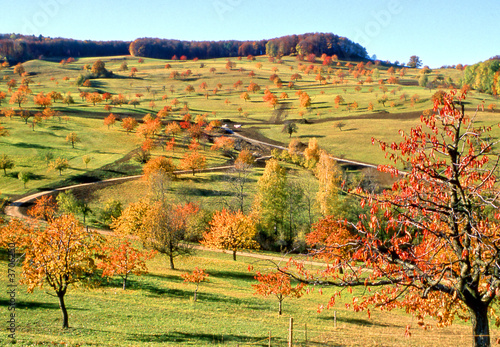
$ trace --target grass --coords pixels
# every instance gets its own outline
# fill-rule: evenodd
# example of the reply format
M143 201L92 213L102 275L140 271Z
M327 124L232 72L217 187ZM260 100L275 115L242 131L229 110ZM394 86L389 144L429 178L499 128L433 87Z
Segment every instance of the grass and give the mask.
M215 119L231 124L228 120L242 124L242 132L287 145L290 136L281 132L284 120L298 121L298 132L292 135L305 143L312 137L317 138L320 146L336 156L377 164L385 162L384 154L370 143L372 137L390 142L399 140L398 129L406 130L417 124L421 113L432 107L431 97L434 92L417 86L419 70L409 69L398 85L386 85L387 91L379 89L378 78L388 80L387 68L379 66L380 74L373 82L359 85L343 62L332 73L322 72L328 82L325 86L315 81L316 73L299 72L299 64L293 57L284 57L282 64L268 62L267 57L257 57L256 61L236 60L236 69L225 70L226 59L213 59L195 62L146 59L141 65L135 57L100 57L115 74L115 78L92 80L93 87L76 87L75 82L85 64L92 64L97 58L83 58L74 63L63 66L56 63L36 60L24 64L34 82L29 86L34 93L56 91L74 96L75 104L68 106L58 101L51 106L66 117L60 121L56 118L37 124L33 129L18 118L0 120L11 136L0 138L0 154L8 154L15 162L15 167L0 177L1 193L10 198L39 190L119 176L140 174L142 167L129 155L140 146L142 140L121 130L119 123L107 130L102 120L111 112L121 118L130 116L140 119L147 113L154 114L177 98L180 103L163 121L179 121L186 111L193 115L206 114L208 122ZM401 312L374 311L369 319L366 313L348 311L344 304L352 301L352 295L347 292L333 309L317 313L318 306L327 303L331 289L325 288L321 296L318 290L300 299L285 300L285 316L277 317L277 301L254 296L251 286L253 274L247 271L250 264L256 272L270 269L269 263L240 255L235 263L229 254L198 252L196 256L175 260L179 270L168 270L165 259L158 257L149 262L150 274L132 279L129 289L122 291L117 279L93 289L74 288L67 296L71 329L60 331L60 315L56 299L43 291L27 294L23 285L18 286L18 344L22 346L64 344L71 346L102 346L215 345L266 346L270 331L274 345L286 345L289 317L294 317L296 341L305 345L305 325L310 345L355 346L453 346L470 345L470 323L461 323L446 329L419 330L413 318ZM178 177L169 187L169 197L185 202L196 201L208 210L219 209L233 197L221 173L199 173ZM138 180L85 192L93 210L98 210L107 200L120 200L124 206L148 194L144 181ZM129 100L140 97L140 106L114 106L111 111L104 109L105 102L95 106L80 98L80 91L122 94ZM182 283L180 272L193 270L195 266L204 267L210 275L210 282L201 286L199 300L196 304L191 300L193 287ZM44 156L47 152L68 159L71 167L60 175L54 171L48 171ZM262 100L266 87L277 95L286 92L289 98L280 100L282 115ZM477 104L496 103L495 97L474 92L468 97L467 113L472 114ZM250 208L263 167L256 167L249 178L246 208ZM156 148L151 155L169 155L177 165L184 154L186 145L180 135L176 140L179 145L172 154ZM429 75L429 81L439 76L458 82L463 72L453 69L436 69ZM205 148L208 166L226 165L229 158ZM307 177L313 188L316 183L311 173L285 163L291 177ZM239 97L251 81L258 83L262 90L250 94L250 100L246 102ZM498 122L498 112L480 112L480 125ZM308 92L312 101L311 108L300 107L297 90ZM118 69L123 60L139 70L135 78L128 77L129 72ZM74 149L64 139L69 132L76 132L81 139ZM34 175L25 188L17 176L20 171L31 171ZM285 85L279 89L269 78L275 67ZM0 77L20 81L11 68L0 70ZM190 69L190 77L174 79L168 77L172 71L183 72ZM302 77L292 90L285 86L297 71ZM342 83L333 83L339 71L347 75ZM31 97L23 107L39 111ZM412 325L412 337L404 337L407 324ZM343 95L344 102L337 106L334 101L336 95ZM93 157L87 168L83 162L84 155ZM6 307L7 295L2 290L0 301ZM383 105L377 101L385 93L389 100ZM208 84L207 92L197 88L203 81ZM6 273L7 262L1 261L0 271ZM5 83L0 83L0 90L10 94ZM196 89L190 93L184 91L189 83ZM0 107L12 108L7 98ZM492 328L493 340L499 336L497 329ZM0 339L6 342L6 332L1 330ZM419 100L412 104L409 99L416 94ZM0 276L2 287L6 285L6 276ZM500 137L496 127L491 136ZM341 129L337 128L338 121L346 124ZM239 80L243 83L241 87L233 85ZM212 92L218 83L223 86ZM356 101L358 108L350 107Z
M370 319L365 312L353 312L345 308L344 303L352 301L352 295L346 292L334 308L317 313L318 306L327 302L332 289L325 288L322 295L317 289L299 299L287 298L284 302L284 316L277 317L277 303L275 299L255 296L252 286L254 271L266 271L273 267L266 261L240 256L235 263L229 254L199 251L194 257L176 259L177 270L169 270L165 259L159 255L148 263L150 274L132 277L127 290L123 291L117 279L93 289L73 288L68 292L66 300L70 317L70 329L64 331L60 329L61 318L56 298L49 295L49 290L37 290L32 294L26 294L24 284L17 287L16 303L17 331L17 344L24 346L39 346L63 343L67 346L174 346L182 345L203 346L214 345L267 346L270 331L273 346L285 346L288 334L289 317L294 317L295 341L298 345L304 345L306 324L308 340L311 345L352 346L470 346L470 325L460 323L449 328L425 330L417 328L416 321L402 312L373 311ZM210 277L210 282L201 284L197 303L192 302L194 285L183 283L180 273L193 270L195 266L205 268ZM412 326L412 337L403 337L407 323ZM4 291L0 297L3 306L7 306L7 298ZM7 261L1 261L0 270L6 274ZM6 276L2 276L0 280L2 287L6 287ZM3 329L0 336L3 341L9 341ZM492 337L499 335L497 329L493 329ZM249 266L253 267L252 273L247 270Z
M1 123L10 132L10 136L1 138L0 154L9 154L17 164L7 177L0 177L1 193L9 197L48 187L79 182L78 176L107 177L141 172L136 163L120 160L140 145L140 140L121 131L119 124L108 130L101 122L111 111L119 117L133 116L140 119L147 113L155 113L176 98L181 102L164 121L180 120L184 112L181 107L186 104L191 115L206 114L209 119L230 120L243 124L243 133L247 127L254 129L263 137L286 144L290 141L288 135L281 133L282 125L272 123L276 112L263 101L264 89L268 89L277 95L286 92L290 98L279 100L284 109L281 121L306 119L308 124L299 124L298 133L293 135L305 143L312 137L316 137L320 145L336 156L377 164L386 162L383 153L371 145L371 137L390 141L399 140L398 129L408 129L417 123L421 112L432 107L430 98L434 92L418 87L419 70L408 69L397 85L387 84L380 86L377 80L390 78L386 67L379 66L379 77L373 77L373 82L359 85L358 81L366 81L366 76L353 77L343 60L339 66L333 65L331 74L320 63L297 62L294 57L283 57L282 64L269 62L266 57L257 57L255 61L231 59L237 66L231 70L225 69L226 59L211 59L203 61L174 61L146 58L142 64L134 56L100 57L116 77L92 79L93 87L77 87L75 81L80 74L86 74L82 67L87 64L92 65L96 58L83 58L63 66L54 62L35 60L23 64L33 81L30 85L33 93L57 91L64 95L70 92L76 103L68 106L59 101L53 103L52 108L70 118L61 124L55 119L38 124L33 131L19 119L2 119ZM122 94L129 100L139 99L141 104L136 107L130 105L114 106L110 112L104 109L105 102L94 105L80 98L80 91ZM55 172L47 172L45 162L40 158L47 150L69 159L71 168L61 177ZM435 69L429 75L429 80L439 77L458 83L462 72L454 69ZM497 102L494 97L474 92L468 99L470 103L469 112L482 101L486 105ZM322 68L327 84L321 84L315 80L317 73L300 71L300 65ZM260 84L260 92L250 94L250 101L246 102L239 97L251 81ZM82 140L73 151L64 140L69 131L75 131ZM312 104L308 109L300 107L297 94L298 89L311 95ZM34 176L25 189L17 177L18 171L32 171ZM13 74L12 68L0 70L0 76L6 80L15 79L20 85L21 77ZM269 78L275 71L285 84L279 89ZM294 73L300 73L302 79L296 81L293 90L286 86ZM170 78L171 71L183 72L191 70L190 77ZM8 94L2 106L6 108L16 106L7 104L10 93L3 82L0 89ZM37 110L31 95L22 107ZM81 158L89 154L93 159L86 169ZM376 101L384 94L389 97L385 106ZM336 95L342 95L345 101L337 106L334 101ZM345 75L343 83L334 83L340 71ZM119 67L126 59L129 71L120 71ZM134 78L128 76L132 66L139 70ZM498 113L486 114L493 121L498 121ZM224 160L213 157L210 165L216 165ZM409 98L417 94L420 100L412 104ZM187 85L192 85L196 91L189 93L185 91ZM340 121L346 124L341 131L335 125ZM209 87L204 91L198 87L205 81ZM354 101L359 105L355 110L350 107ZM375 108L371 111L367 110L370 102ZM155 104L154 109L148 105L152 100ZM219 83L218 91L215 95L213 91ZM166 63L172 66L168 69L164 68ZM386 93L379 87L387 87ZM234 85L241 80L241 86Z

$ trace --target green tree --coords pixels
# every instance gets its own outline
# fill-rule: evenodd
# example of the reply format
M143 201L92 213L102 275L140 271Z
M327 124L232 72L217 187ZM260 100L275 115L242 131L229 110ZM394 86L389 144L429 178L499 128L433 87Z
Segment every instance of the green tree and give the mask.
M31 172L23 171L22 171L18 173L18 179L23 182L23 187L26 188L26 184L32 179L33 175Z
M418 56L414 55L412 57L411 55L409 62L408 61L408 66L412 68L420 68L418 67L422 66L422 62Z
M290 138L292 134L297 132L298 131L298 127L296 123L292 122L289 122L285 123L282 129L282 133L288 133Z
M258 181L258 190L254 204L254 211L260 220L260 224L265 234L276 237L281 230L284 222L284 218L287 206L287 176L285 168L282 167L276 159L271 159L266 162L266 166L263 174Z
M51 169L59 171L59 175L62 175L62 171L67 170L65 169L69 168L69 163L67 159L61 158L59 157L50 163L50 167Z
M7 174L6 170L8 169L12 169L15 165L13 160L7 155L6 154L2 154L1 156L0 154L0 170L1 168L4 172L4 176L8 175Z
M427 74L422 74L419 79L418 83L420 84L418 85L425 88L427 86L428 82L428 78Z

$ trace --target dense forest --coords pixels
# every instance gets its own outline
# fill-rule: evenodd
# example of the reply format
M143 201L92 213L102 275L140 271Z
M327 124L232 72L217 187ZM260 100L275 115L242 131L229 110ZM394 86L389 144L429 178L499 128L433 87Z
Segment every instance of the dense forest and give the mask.
M186 56L189 60L196 57L201 59L212 58L257 55L267 54L274 57L282 55L299 54L303 55L314 54L318 56L324 53L328 55L336 55L341 58L362 59L367 57L367 50L360 45L346 38L330 33L310 33L301 35L288 35L268 40L252 41L181 41L177 40L144 38L138 39L130 44L130 54L136 56L168 59L174 57Z
M0 59L9 61L11 64L34 59L44 59L68 57L84 57L99 56L122 55L127 55L130 42L120 41L88 41L60 38L51 38L40 36L25 36L12 34L0 34Z
M500 83L499 79L500 73L500 56L495 56L486 61L465 67L464 74L462 81L462 85L466 84L478 91L494 95L500 94Z
M274 57L284 55L296 54L303 55L314 54L318 56L324 53L328 55L336 55L340 58L362 59L367 57L366 49L360 45L346 38L330 33L309 33L301 35L290 35L268 40L252 41L238 41L234 40L218 41L185 41L169 39L141 38L132 42L120 41L86 41L61 38L52 38L40 36L27 36L12 34L0 34L0 60L6 60L12 63L22 62L33 59L46 59L55 58L124 55L130 54L134 56L168 59L179 57L206 59L211 58L230 57L267 54Z

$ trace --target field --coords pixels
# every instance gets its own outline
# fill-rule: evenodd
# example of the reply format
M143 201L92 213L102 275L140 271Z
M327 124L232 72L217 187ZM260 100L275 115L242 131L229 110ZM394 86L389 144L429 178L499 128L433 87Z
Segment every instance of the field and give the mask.
M151 157L168 156L178 167L193 144L185 131L172 136L165 134L164 128L169 122L204 118L206 124L216 119L243 136L285 147L295 138L305 146L313 137L330 155L376 165L388 162L378 147L372 145L372 137L390 142L400 140L399 129L407 130L418 123L421 114L432 108L431 98L437 89L419 87L420 69L389 70L387 65L370 66L372 81L356 72L357 62L340 61L329 68L320 63L300 62L293 57L284 57L280 63L263 56L250 60L244 58L218 59L191 61L175 61L121 56L99 58L113 74L112 78L89 78L90 86L77 86L80 76L89 76L88 69L98 58L85 58L63 65L56 61L37 60L23 63L29 77L31 92L21 107L32 111L29 119L19 118L19 105L8 102L15 89L10 90L6 83L13 80L20 86L22 78L10 68L0 69L0 90L8 96L0 102L0 110L16 109L15 117L0 117L0 123L10 134L0 138L0 155L6 154L16 164L0 174L0 197L10 201L35 192L80 183L141 174L143 165L136 159L145 138L122 129L123 119L131 117L144 124L147 113L154 117L165 107L169 110L161 116L162 129L151 137L155 146L150 152ZM307 346L465 346L471 343L471 324L459 322L444 329L421 329L412 315L397 311L354 312L344 306L363 292L344 293L334 308L317 313L319 305L326 305L332 292L330 288L316 288L300 299L285 299L283 316L277 317L277 300L254 295L255 272L273 268L268 260L240 255L235 263L230 255L203 250L190 257L176 259L178 270L170 270L163 255L148 261L149 274L133 277L127 290L121 290L119 281L104 282L97 289L72 288L67 296L71 329L60 330L61 318L57 300L48 289L27 294L25 285L17 286L18 344L24 346L128 346L191 345L268 346L270 334L272 346L286 346L290 318L294 318L296 344ZM180 175L170 183L167 196L171 201L196 203L209 214L232 203L234 193L229 191L226 172L198 172ZM139 179L118 185L75 191L77 197L85 200L92 211L97 211L109 201L119 201L124 207L149 194L146 183ZM206 167L230 166L240 149L247 147L259 157L272 154L268 147L237 141L237 148L226 152L210 149L220 130L198 139L199 150L206 158ZM499 121L499 113L486 107L498 101L495 97L471 91L467 99L466 113L473 114L477 106L484 105L477 113L479 125L488 125ZM282 162L291 180L302 182L308 195L314 198L319 186L311 170L295 164ZM54 99L49 108L59 113L45 119L34 114L45 110L33 101L36 94L54 92L73 96L74 104ZM180 273L193 270L197 266L205 268L211 281L201 284L198 302L192 300L194 285L183 283ZM258 181L264 171L264 163L260 162L248 173L244 212L250 212ZM454 69L435 69L428 74L429 81L458 85L462 71ZM92 103L84 93L111 93L111 99ZM55 158L67 159L69 167L61 171L50 168ZM277 103L273 105L263 99L266 88L275 95ZM297 123L297 131L290 134L282 130L287 122ZM111 112L119 119L114 125L105 125L104 120ZM311 105L301 105L300 93L309 94ZM66 139L69 133L77 133L79 141L73 145ZM0 266L2 274L8 271L5 251ZM28 171L31 179L22 183L19 174ZM3 289L0 300L5 308L9 301ZM175 148L166 150L166 142L174 137ZM498 329L491 327L492 341L500 336ZM1 289L7 287L7 276L0 276ZM318 206L312 206L314 220L320 216ZM257 91L246 91L252 82L261 88ZM256 251L252 255L277 255L270 252ZM491 133L496 139L500 134L497 126ZM404 336L408 324L411 328L411 336ZM93 215L87 223L98 226ZM7 334L1 330L0 339L5 342ZM121 96L125 103L112 102ZM381 187L389 185L379 177Z
M430 98L435 91L418 87L419 69L406 69L404 76L388 73L387 67L378 66L378 79L385 82L381 86L375 76L370 83L365 82L367 77L353 75L355 63L340 61L329 70L319 61L313 64L297 61L292 57L284 57L281 63L271 62L265 57L257 57L254 61L231 59L233 67L228 71L226 58L203 61L166 61L144 58L142 62L132 57L105 57L101 59L116 77L91 79L91 87L78 87L75 82L79 75L87 73L81 68L94 63L97 59L83 58L67 65L46 61L31 61L23 64L32 81L29 85L32 93L21 107L41 111L33 102L33 95L58 91L62 96L71 95L75 104L65 104L58 100L52 103L51 109L60 112L59 116L40 122L33 117L25 121L16 116L11 119L2 116L1 123L11 135L1 138L1 154L6 154L14 160L15 168L0 178L3 195L9 197L42 188L87 180L89 175L101 179L118 175L137 174L141 169L128 154L141 145L141 139L132 135L127 135L118 122L109 128L103 124L103 119L111 113L120 118L131 116L139 120L147 113L154 114L166 106L173 107L162 123L181 119L184 114L205 115L207 122L216 119L243 125L240 132L274 143L288 144L290 136L282 131L284 121L296 121L299 129L291 135L305 144L313 137L332 155L374 164L385 163L384 153L370 143L372 136L390 142L399 140L398 129L408 129L417 122L423 110L432 108ZM137 100L138 105L124 104L112 106L110 100L92 104L79 94L96 92L115 95L122 94L127 101ZM49 152L55 157L61 156L69 160L70 168L60 177L56 171L48 171L44 156ZM429 75L430 81L437 77L458 84L462 71L451 69L435 69ZM477 105L494 103L494 99L490 96L473 92L469 99L468 113L472 113ZM9 68L0 71L5 81L15 80L19 86L22 79ZM266 87L279 98L274 108L262 99ZM31 171L33 179L26 186L16 178L21 171ZM307 92L311 99L311 106L301 107L297 91ZM251 82L258 84L261 91L248 92L249 100L245 101L241 97ZM65 139L69 132L75 132L80 139L73 149ZM480 119L489 121L497 118L496 113L480 112ZM273 74L277 74L284 84L281 88L268 79ZM292 90L287 87L294 73L302 78L296 80ZM2 104L4 109L15 108L16 104L8 104L7 97ZM399 77L398 84L387 84L388 78ZM86 168L82 160L85 155L92 157ZM1 84L0 89L9 95L7 84ZM123 62L127 63L128 71L119 71ZM334 100L338 94L344 99L337 105ZM129 76L131 68L137 68L134 78ZM383 104L379 102L384 94L388 100ZM321 84L317 80L319 75L326 79ZM171 78L173 70L181 76ZM289 98L281 99L281 93L286 93ZM216 160L209 165L217 165L222 160ZM194 91L187 91L187 86L192 86ZM174 99L178 101L177 106L171 104ZM368 110L370 102L374 110Z
M297 345L306 346L306 328L308 346L470 346L470 328L468 324L458 323L449 328L424 330L418 327L414 318L403 313L373 310L370 319L366 312L354 312L345 308L343 304L352 301L352 295L345 291L342 298L334 308L317 313L318 307L327 301L331 289L323 288L323 294L319 294L319 288L299 299L285 298L282 317L277 316L277 301L274 297L265 298L255 295L252 286L255 272L272 268L272 264L264 260L241 256L234 262L229 254L200 251L194 256L177 260L178 271L167 269L167 261L160 256L149 262L150 274L131 277L129 288L123 291L119 280L104 281L102 286L95 289L72 289L67 295L67 302L70 319L70 329L61 332L60 325L61 319L57 299L43 290L27 294L23 285L17 287L17 345L28 346L47 346L55 344L69 346L139 346L180 345L203 346L213 345L242 346L267 346L270 332L272 346L287 346L289 317L294 319L294 340ZM192 300L194 285L183 283L180 273L193 270L195 266L203 266L209 275L209 282L201 283L197 303ZM411 337L405 337L406 325L411 325ZM7 262L0 262L2 274L6 272ZM2 294L2 307L7 305L6 294ZM5 331L1 331L0 337L4 342L7 338ZM6 287L5 276L1 276L2 288ZM499 330L493 330L492 335L497 336Z

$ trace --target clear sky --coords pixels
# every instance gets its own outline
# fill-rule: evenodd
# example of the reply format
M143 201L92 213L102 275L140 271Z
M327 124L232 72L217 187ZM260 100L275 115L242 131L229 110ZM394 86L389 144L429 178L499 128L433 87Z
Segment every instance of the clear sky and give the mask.
M346 37L365 46L370 56L375 54L381 60L408 62L410 55L418 55L424 64L433 67L457 64L472 64L489 58L500 53L500 0L454 0L412 0L248 0L152 0L146 1L124 0L11 0L2 2L0 9L0 33L16 33L91 40L123 40L130 41L140 37L151 37L190 40L222 40L226 39L249 40L267 39L285 35L312 32L329 32Z

